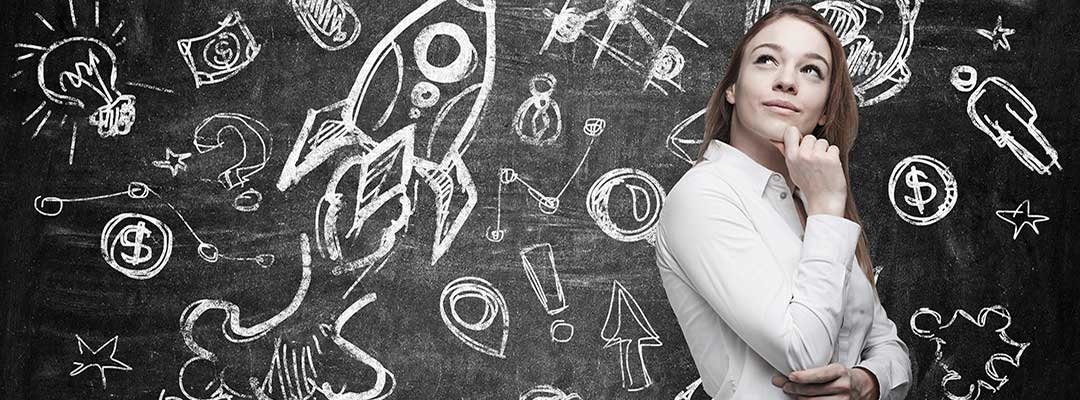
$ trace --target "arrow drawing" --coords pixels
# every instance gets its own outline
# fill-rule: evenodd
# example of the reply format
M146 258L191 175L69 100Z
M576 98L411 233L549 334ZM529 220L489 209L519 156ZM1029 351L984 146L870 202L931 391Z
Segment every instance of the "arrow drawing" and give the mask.
M606 341L604 349L619 344L621 370L623 387L630 391L639 391L651 385L652 381L648 373L643 356L642 348L662 346L659 337L645 316L642 310L634 298L621 283L615 280L612 286L611 298L607 315L602 329L601 336ZM633 325L623 323L624 318L632 317L640 331L633 330ZM632 364L631 360L635 356L638 364ZM611 318L614 313L616 318Z

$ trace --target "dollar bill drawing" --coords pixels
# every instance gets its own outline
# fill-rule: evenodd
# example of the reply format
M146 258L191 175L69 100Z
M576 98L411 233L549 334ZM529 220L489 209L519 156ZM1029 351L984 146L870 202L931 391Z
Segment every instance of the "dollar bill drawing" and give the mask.
M241 18L239 11L234 10L221 21L215 30L203 35L192 38L180 39L176 42L180 52L194 77L196 87L222 82L236 74L254 60L261 48Z

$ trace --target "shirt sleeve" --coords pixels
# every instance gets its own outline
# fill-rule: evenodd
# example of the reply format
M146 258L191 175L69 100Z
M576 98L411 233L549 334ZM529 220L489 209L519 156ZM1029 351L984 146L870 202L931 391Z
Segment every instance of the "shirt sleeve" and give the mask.
M669 264L675 275L701 296L729 327L757 353L777 370L784 373L826 365L832 357L842 319L843 287L861 227L848 219L826 215L808 216L800 257L796 266L780 266L767 244L741 205L734 189L725 183L717 183L713 182L675 189L666 202L657 229L657 246L673 259ZM796 271L793 278L788 273L793 267Z
M885 310L877 299L875 299L876 308L874 313L874 317L868 337L861 354L863 361L855 366L864 368L872 373L878 381L880 400L904 399L910 387L911 371L908 346L898 338L896 326L887 316Z

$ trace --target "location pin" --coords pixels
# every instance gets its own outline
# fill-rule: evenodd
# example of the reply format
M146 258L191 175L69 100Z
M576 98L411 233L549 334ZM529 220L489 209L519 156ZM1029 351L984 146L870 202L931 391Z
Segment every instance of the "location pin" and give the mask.
M461 277L449 283L443 290L440 301L440 310L443 321L449 329L456 337L475 350L488 355L500 358L505 358L505 351L509 330L509 316L505 300L500 292L485 279L473 277ZM459 313L458 304L462 299L472 299L482 301L484 305L483 313L479 320L474 322L470 319L463 318ZM490 329L497 331L485 335L488 342L495 342L489 343L473 338ZM497 324L502 326L492 326Z

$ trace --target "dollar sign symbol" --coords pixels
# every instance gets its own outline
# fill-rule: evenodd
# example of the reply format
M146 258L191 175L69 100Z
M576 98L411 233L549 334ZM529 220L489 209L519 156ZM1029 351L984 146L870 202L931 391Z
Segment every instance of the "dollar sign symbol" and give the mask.
M205 61L212 67L220 70L230 68L239 55L239 51L240 45L239 40L234 34L227 32L222 32L204 47L203 53Z
M908 196L904 196L905 203L918 208L920 214L924 214L924 206L932 200L936 195L936 188L930 183L922 181L922 179L927 179L927 175L913 166L905 175L905 182L907 186L913 189L914 193L914 197ZM924 187L930 189L929 196L924 197L922 190Z
M152 232L145 226L145 222L141 221L134 225L129 225L122 229L119 234L120 238L120 245L131 248L133 253L130 255L126 253L121 253L122 259L133 266L149 261L152 256L152 248L142 243L146 238L150 236Z

